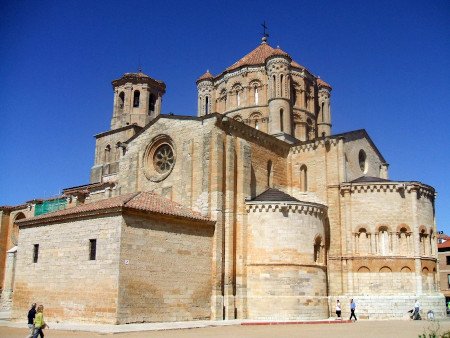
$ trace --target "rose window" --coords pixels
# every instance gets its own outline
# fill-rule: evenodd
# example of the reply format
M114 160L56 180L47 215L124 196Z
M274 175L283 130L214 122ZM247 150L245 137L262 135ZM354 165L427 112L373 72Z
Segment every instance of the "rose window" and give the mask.
M160 146L155 152L153 160L155 168L159 173L164 173L170 170L172 167L174 163L174 156L172 148L167 144L163 144L165 145Z

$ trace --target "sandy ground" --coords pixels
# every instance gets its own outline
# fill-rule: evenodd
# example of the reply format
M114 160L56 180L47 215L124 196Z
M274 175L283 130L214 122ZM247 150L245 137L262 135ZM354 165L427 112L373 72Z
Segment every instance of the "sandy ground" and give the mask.
M359 321L355 323L339 324L310 324L296 325L292 324L282 325L257 325L247 326L243 325L211 327L192 329L183 329L159 331L146 331L127 333L106 334L77 331L63 331L48 329L45 330L45 337L51 338L52 337L81 337L85 338L107 336L118 338L177 337L187 337L191 338L204 337L243 337L262 338L285 337L290 338L297 337L320 338L338 337L353 338L416 338L421 334L427 332L427 338L431 328L435 329L440 325L440 334L450 330L450 321L447 320L439 322L419 321L389 321ZM28 332L26 328L21 329L2 326L0 328L0 337L11 338L25 338Z

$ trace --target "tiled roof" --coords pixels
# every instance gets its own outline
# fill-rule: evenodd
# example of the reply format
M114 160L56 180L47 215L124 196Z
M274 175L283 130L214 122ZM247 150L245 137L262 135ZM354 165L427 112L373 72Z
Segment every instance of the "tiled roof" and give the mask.
M204 221L212 221L204 217L199 213L194 211L154 193L148 192L137 192L114 197L107 199L81 205L26 219L17 222L18 225L34 224L46 221L68 217L75 217L82 214L91 214L97 212L107 211L113 209L121 210L123 209L144 211L145 212L161 214Z
M333 88L329 85L329 84L322 80L323 79L318 78L317 81L317 85L320 87L327 87L331 89Z
M267 201L276 202L280 201L283 202L287 201L296 202L300 202L299 200L277 189L271 188L270 188L265 191L259 195L255 197L252 201Z
M137 72L139 73L126 73L120 78L112 81L113 86L116 86L121 85L128 82L137 83L150 83L159 87L163 90L165 91L166 86L164 82L153 78L141 72Z
M202 76L198 78L197 82L202 81L200 80L213 79L213 76L209 71L208 69Z
M450 248L450 241L448 240L444 241L446 242L440 243L437 244L438 250L441 249L443 249Z
M142 192L135 196L123 205L128 209L132 209L156 213L194 219L209 221L209 219L205 218L199 212L195 212L188 208L161 196L155 193L149 192Z
M146 74L142 73L143 72L140 72L136 73L126 73L122 76L125 78L139 78L143 79L144 78L148 79L152 79L158 82L163 83L163 82L152 78Z
M271 56L280 55L290 57L287 53L282 50L278 48L275 49L266 43L262 42L259 46L249 53L232 65L226 69L228 71L236 69L242 66L251 65L257 65L264 64L266 59ZM296 66L298 65L296 62Z
M389 182L390 180L377 177L367 176L362 176L358 178L351 181L349 182L352 183L357 183L374 182Z
M292 67L299 68L304 68L304 67L295 61L292 61L291 64Z

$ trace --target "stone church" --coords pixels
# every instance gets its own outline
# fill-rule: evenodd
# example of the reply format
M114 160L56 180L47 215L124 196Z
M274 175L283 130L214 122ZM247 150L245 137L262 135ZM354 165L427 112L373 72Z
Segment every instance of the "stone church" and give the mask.
M198 116L161 115L165 83L141 72L127 73L112 82L114 102L110 129L96 135L95 158L88 184L67 188L59 198L29 201L21 205L0 207L0 275L2 282L2 307L11 307L13 318L22 319L32 301L44 304L48 321L118 323L169 321L246 319L283 321L325 319L333 316L337 298L343 305L343 317L348 315L348 301L356 299L360 318L404 318L418 298L424 311L433 310L438 318L445 315L444 297L439 291L435 218L435 189L421 182L389 180L388 164L365 130L332 134L331 99L332 87L279 48L272 48L264 37L259 46L217 75L207 72L198 78Z

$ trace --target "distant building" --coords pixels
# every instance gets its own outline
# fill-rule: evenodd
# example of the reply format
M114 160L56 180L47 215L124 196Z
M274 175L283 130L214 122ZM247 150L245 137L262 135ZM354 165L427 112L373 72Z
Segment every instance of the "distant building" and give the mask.
M450 303L450 236L443 234L438 234L438 253L440 281L440 290L446 298L446 304Z
M31 302L45 303L47 320L119 323L213 319L314 320L332 316L337 298L344 304L356 298L360 318L404 318L418 298L425 312L432 309L438 318L445 315L444 298L438 289L436 232L434 215L435 191L431 186L415 181L397 181L388 179L388 164L364 129L333 135L331 119L331 86L296 61L280 48L273 48L264 39L256 48L216 76L207 72L197 80L198 116L165 115L161 113L165 84L142 73L127 73L112 83L114 99L110 130L96 135L95 158L88 184L65 189L63 196L50 201L33 200L23 205L0 208L0 271L3 282L2 304L12 306L14 318L22 318Z

